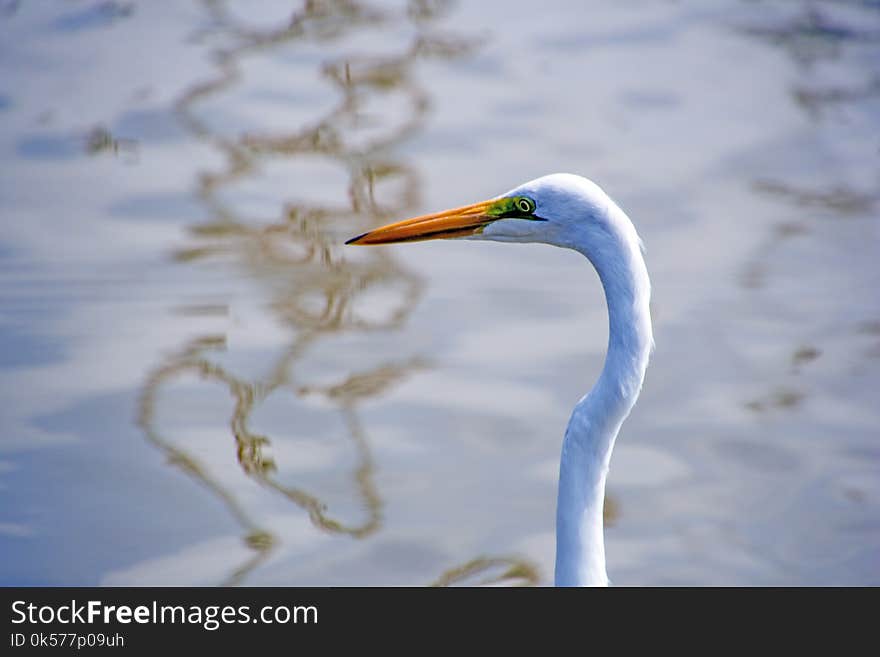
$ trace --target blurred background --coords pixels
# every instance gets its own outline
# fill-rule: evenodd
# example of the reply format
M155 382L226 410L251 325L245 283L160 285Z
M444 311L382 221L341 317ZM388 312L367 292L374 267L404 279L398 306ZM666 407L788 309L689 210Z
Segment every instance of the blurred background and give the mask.
M582 256L550 247L450 241L366 249L342 246L345 239L384 222L489 198L542 174L566 170L595 179L629 213L647 245L657 346L642 396L616 444L606 503L608 571L618 585L880 585L880 4L875 0L680 0L497 2L310 0L141 2L133 0L0 0L0 583L7 585L302 585L551 584L553 575L556 479L561 440L572 406L596 379L604 356L608 324L599 280Z

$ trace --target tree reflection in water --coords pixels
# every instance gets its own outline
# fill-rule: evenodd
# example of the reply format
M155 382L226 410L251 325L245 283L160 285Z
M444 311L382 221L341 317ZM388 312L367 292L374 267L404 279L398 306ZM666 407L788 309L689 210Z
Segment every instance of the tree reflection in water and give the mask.
M223 584L237 585L272 554L280 539L268 528L260 525L227 485L211 474L180 441L166 434L157 423L158 394L182 376L195 376L203 383L226 389L235 404L229 423L242 474L300 507L318 530L362 539L370 537L381 528L383 501L375 482L373 455L357 409L362 401L378 396L427 363L417 358L385 363L366 371L353 371L333 385L310 385L297 380L296 364L314 344L330 336L349 332L392 331L399 328L418 302L422 286L416 274L406 271L385 250L372 250L353 261L343 259L340 236L412 211L419 203L417 174L407 162L393 156L394 148L421 129L430 100L415 78L413 66L424 58L454 58L469 52L463 39L433 34L430 24L448 8L448 2L411 2L401 15L375 9L354 0L310 1L283 27L259 30L240 24L221 1L204 1L204 10L210 14L212 29L236 44L213 53L219 75L188 90L177 103L178 116L189 132L224 154L223 168L200 173L196 192L213 219L191 228L192 243L174 254L180 262L232 261L244 268L250 279L263 283L273 300L269 308L291 338L265 377L250 380L237 375L211 357L226 348L225 336L205 336L188 342L148 374L141 396L139 422L148 440L167 455L168 462L207 488L238 522L253 556L233 569ZM386 28L393 21L407 21L415 27L415 37L396 55L377 57L338 57L323 64L322 76L340 92L340 102L323 118L289 134L220 134L199 116L199 103L233 88L241 79L241 58L297 40L327 45L328 51L339 52L341 42L354 30ZM271 395L322 396L343 418L356 459L351 475L364 517L354 523L338 519L319 497L304 488L279 481L276 462L264 452L273 439L250 429L251 414ZM348 205L288 205L270 222L242 214L222 199L220 192L239 181L256 176L259 165L270 159L294 159L317 154L331 161L348 175ZM435 583L537 583L539 576L533 565L513 557L478 557L441 575ZM364 107L372 98L394 93L406 98L407 114L367 140L359 138ZM355 300L377 289L397 298L385 317L373 320L357 315ZM377 194L376 189L393 188L397 192Z

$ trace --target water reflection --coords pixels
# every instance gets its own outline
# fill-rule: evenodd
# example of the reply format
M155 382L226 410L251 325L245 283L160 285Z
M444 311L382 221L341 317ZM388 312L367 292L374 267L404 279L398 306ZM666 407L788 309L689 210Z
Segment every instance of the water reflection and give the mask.
M104 152L111 152L116 155L122 152L132 153L136 150L137 144L137 140L115 137L105 126L97 126L89 132L86 138L86 150L90 155L94 155Z
M546 581L553 568L553 509L564 416L601 368L606 324L600 288L580 257L553 250L450 243L356 253L339 247L343 239L389 219L467 201L552 170L579 171L602 182L636 218L649 250L658 345L644 392L620 439L609 484L621 511L607 535L609 568L617 584L861 584L878 582L878 359L880 355L877 250L878 5L875 1L793 0L786 2L646 3L638 13L618 2L546 4L540 20L520 20L535 8L528 3L286 2L119 2L31 3L0 0L2 143L4 147L0 394L3 398L0 482L8 501L0 521L3 582L29 584L211 584L489 583L520 569L503 555L528 554Z
M114 22L132 17L135 9L134 2L123 2L119 0L104 0L87 7L78 7L56 19L54 26L59 29L66 31L75 31L111 27Z
M361 250L355 259L344 258L339 237L411 211L418 205L418 175L408 162L394 156L394 148L417 132L428 110L429 96L410 73L415 62L426 57L455 58L469 51L462 40L431 33L431 21L448 9L448 2L410 2L403 15L377 11L359 3L344 1L308 2L284 26L258 30L240 23L222 2L204 2L213 32L235 37L236 45L214 51L219 75L186 91L176 109L186 129L224 154L223 167L200 173L197 193L213 218L191 228L191 243L173 253L176 261L197 264L215 261L233 262L248 279L258 281L269 293L268 310L289 336L289 342L261 377L242 375L218 361L227 347L225 335L208 335L189 341L149 373L141 395L139 421L149 441L167 455L168 463L200 483L222 502L239 525L253 556L234 568L223 584L237 584L268 559L280 540L271 527L259 523L229 485L216 476L158 419L161 393L182 378L195 376L202 385L223 388L234 402L229 425L241 474L283 497L307 513L315 529L362 540L376 533L382 525L383 498L376 484L375 467L368 434L359 416L360 403L380 395L429 363L417 356L349 372L339 381L315 384L302 379L297 364L318 342L339 334L398 330L419 301L422 282L384 250ZM358 28L385 26L391 21L408 21L417 27L415 38L400 53L378 57L341 57L322 64L321 75L337 89L341 99L323 118L288 133L225 134L200 116L200 104L232 88L240 79L239 65L244 56L296 40L336 43ZM343 419L355 463L349 474L363 517L354 521L339 518L315 492L280 479L276 459L267 454L275 439L251 429L254 412L274 395L322 399ZM318 156L330 159L347 177L348 204L288 203L274 219L248 214L226 199L225 193L245 179L259 177L259 167L269 161ZM436 584L469 582L535 584L539 578L533 566L515 557L480 557L441 575ZM394 94L406 99L398 116L377 116L368 112L371 101ZM225 314L224 305L198 304L180 309L187 314ZM382 296L384 313L364 312L364 298Z
M10 17L17 12L20 6L20 0L2 0L0 3L0 15L6 17Z
M868 67L854 76L828 75L835 65L843 71L847 69L847 58L860 58L855 47L880 44L880 31L862 20L870 10L878 8L874 1L850 0L843 3L820 2L799 4L785 18L756 21L744 28L745 33L783 48L799 66L798 80L791 86L791 96L814 125L851 122L846 112L849 108L860 107L880 97L880 77ZM824 163L820 174L806 184L769 176L753 178L750 186L759 195L799 209L797 215L775 224L762 244L758 246L740 275L741 285L755 294L768 287L771 269L803 244L803 238L813 233L829 233L824 223L843 220L875 220L880 196L876 174L861 188L849 181L834 183L835 173ZM764 391L760 398L745 401L744 407L758 414L774 410L791 410L801 406L808 395L801 384L781 383ZM790 374L801 374L805 366L819 358L823 351L819 345L792 345L790 361Z
M829 11L836 9L833 5L850 5L867 9L876 8L876 3L871 0L844 0L844 2L824 3L804 3L794 15L774 24L772 19L762 24L752 24L745 29L746 33L758 36L784 48L801 64L808 66L825 57L836 57L842 44L865 41L875 41L880 39L880 31L869 29L845 20Z
M466 586L492 586L496 585L513 586L536 586L540 580L540 575L535 567L523 560L508 558L477 558L462 565L448 570L431 585L441 587L457 585Z
M801 188L780 182L767 180L759 180L754 183L755 189L762 193L773 195L792 202L802 207L827 211L834 216L844 217L849 216L863 216L872 212L880 199L880 192L874 190L868 191L863 191L844 186L833 186L828 189L815 189ZM781 236L786 237L793 234L793 230L789 229L787 234Z

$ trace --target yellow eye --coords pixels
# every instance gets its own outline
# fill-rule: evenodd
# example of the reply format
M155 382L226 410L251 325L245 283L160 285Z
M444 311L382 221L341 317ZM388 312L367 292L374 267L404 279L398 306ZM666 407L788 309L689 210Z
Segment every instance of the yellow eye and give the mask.
M529 199L525 198L521 198L516 201L516 203L518 210L526 214L530 213L534 211L534 203Z

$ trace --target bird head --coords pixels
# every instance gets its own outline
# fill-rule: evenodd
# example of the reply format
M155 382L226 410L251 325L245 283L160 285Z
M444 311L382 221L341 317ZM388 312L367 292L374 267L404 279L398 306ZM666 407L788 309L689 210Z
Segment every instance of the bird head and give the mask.
M369 245L453 238L490 241L543 243L582 250L586 243L599 244L614 233L613 217L616 207L609 197L594 183L585 178L571 174L552 174L525 183L502 195L489 200L432 214L420 216L380 227L349 240L346 244Z

